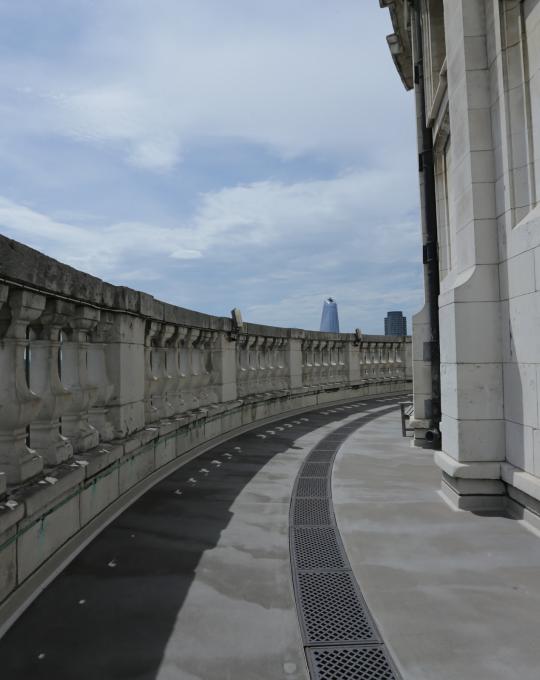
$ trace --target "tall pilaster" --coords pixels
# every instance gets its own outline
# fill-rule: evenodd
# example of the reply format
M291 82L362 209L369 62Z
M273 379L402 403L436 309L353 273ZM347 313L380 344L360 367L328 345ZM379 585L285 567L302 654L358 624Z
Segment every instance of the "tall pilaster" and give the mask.
M436 454L436 461L443 472L443 490L460 508L497 508L502 503L503 485L500 479L500 462L505 458L505 441L502 392L502 358L494 165L490 104L490 78L487 61L485 4L469 0L445 0L448 92L451 135L451 213L450 238L455 256L450 270L442 281L439 308L441 351L442 452Z

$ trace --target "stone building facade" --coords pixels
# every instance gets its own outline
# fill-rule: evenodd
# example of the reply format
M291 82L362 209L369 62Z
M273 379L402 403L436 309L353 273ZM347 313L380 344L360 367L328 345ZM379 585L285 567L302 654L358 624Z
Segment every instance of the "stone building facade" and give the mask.
M416 444L435 443L437 465L442 469L442 492L461 508L509 508L536 522L540 511L540 0L379 0L382 7L389 8L395 33L387 39L404 86L415 91L417 109L420 181L422 203L426 304L413 320L413 340Z

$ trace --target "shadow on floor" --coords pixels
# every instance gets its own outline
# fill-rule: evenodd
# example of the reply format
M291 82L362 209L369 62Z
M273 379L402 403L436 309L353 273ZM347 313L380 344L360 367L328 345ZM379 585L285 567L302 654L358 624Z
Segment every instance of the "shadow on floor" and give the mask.
M298 438L327 423L337 422L366 408L356 408L324 416L317 412L308 414L310 420L266 439L257 438L256 434L277 427L279 423L263 427L216 447L179 469L146 493L98 536L39 597L0 641L0 667L5 680L154 680L178 614L194 579L196 568L204 552L215 547L232 517L231 506L242 490L273 457L294 447ZM201 468L211 469L213 473L192 487L188 481L192 476L201 479ZM234 446L242 446L242 453L234 452ZM280 422L292 422L290 417Z

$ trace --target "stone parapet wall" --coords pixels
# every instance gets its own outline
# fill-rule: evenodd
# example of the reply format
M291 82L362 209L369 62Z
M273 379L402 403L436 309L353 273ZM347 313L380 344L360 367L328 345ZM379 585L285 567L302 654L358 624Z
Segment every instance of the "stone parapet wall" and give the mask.
M408 389L411 377L410 338L323 333L234 322L232 318L210 316L164 303L145 293L111 285L62 264L16 242L0 236L0 600L21 601L31 595L60 558L68 560L73 551L144 490L197 453L204 446L258 423L323 403L346 400L362 395L396 392Z

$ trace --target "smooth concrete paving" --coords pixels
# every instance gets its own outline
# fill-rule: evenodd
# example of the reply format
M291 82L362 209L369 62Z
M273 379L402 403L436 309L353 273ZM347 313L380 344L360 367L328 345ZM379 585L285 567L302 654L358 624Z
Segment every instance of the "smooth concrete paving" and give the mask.
M388 408L388 402L366 401L366 406L331 408L262 427L216 448L182 468L147 493L97 537L41 595L0 642L0 667L3 679L16 680L306 680L308 676L292 590L288 538L289 504L295 477L309 449L333 429L367 411Z
M380 417L356 431L342 447L335 462L332 485L337 522L353 569L366 600L385 640L406 680L539 680L540 673L540 539L513 519L498 516L483 516L451 509L437 494L441 474L433 464L432 453L410 447L408 441L401 438L399 415L393 414Z

